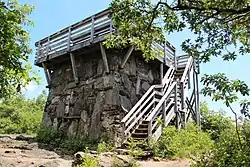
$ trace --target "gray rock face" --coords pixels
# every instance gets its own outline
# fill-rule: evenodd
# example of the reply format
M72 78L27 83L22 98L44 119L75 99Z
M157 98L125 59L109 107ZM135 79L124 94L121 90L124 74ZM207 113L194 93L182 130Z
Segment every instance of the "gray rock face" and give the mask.
M125 53L107 53L110 73L106 75L100 51L93 54L76 57L77 61L77 69L79 76L80 83L75 85L70 62L61 63L54 67L54 71L52 75L52 85L49 91L49 95L44 114L43 123L56 129L64 131L66 135L83 135L95 140L102 139L113 141L116 146L118 145L121 137L121 129L120 120L124 117L125 113L124 109L128 111L131 109L147 89L153 84L159 81L159 63L157 62L146 63L141 56L134 52L122 70L119 66ZM141 77L140 94L136 96L136 84L138 76Z

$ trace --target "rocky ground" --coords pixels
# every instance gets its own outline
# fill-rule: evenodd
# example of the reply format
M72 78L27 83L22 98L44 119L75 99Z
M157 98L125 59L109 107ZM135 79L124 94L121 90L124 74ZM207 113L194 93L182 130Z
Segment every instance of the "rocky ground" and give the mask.
M6 136L0 136L0 167L72 167L73 157L63 156L63 158L54 152L39 148L37 143L33 142L29 142L23 139L22 137L17 140L16 136ZM139 164L143 167L188 167L188 160L183 160L167 161L158 159L157 161L153 160L139 161ZM102 154L100 162L101 166L106 167L110 167L112 159L109 154ZM126 157L118 157L121 159L126 161Z

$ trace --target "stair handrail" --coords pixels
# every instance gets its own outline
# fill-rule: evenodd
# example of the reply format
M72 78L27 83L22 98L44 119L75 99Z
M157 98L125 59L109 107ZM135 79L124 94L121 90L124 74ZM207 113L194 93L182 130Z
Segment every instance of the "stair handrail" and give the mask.
M193 66L194 62L194 61L193 57L190 56L186 64L183 74L181 78L180 84L181 88L181 109L184 109L185 101L184 93L185 87L185 83L187 79L188 81L188 87L190 87L190 71Z
M160 87L162 86L160 85L152 85L147 91L136 104L132 108L129 112L130 113L127 113L125 117L122 119L121 123L125 123L126 126L126 123L131 117L140 106L146 99L150 94L157 86Z
M164 92L163 92L164 94L167 89L167 88L172 81L173 76L174 74L174 70L175 70L174 66L171 66L168 70L163 79L161 85L152 85L141 98L134 106L125 116L121 121L121 123L123 130L123 141L125 141L125 137L133 127L134 126L143 118L143 113L144 115L147 111L145 110L148 109L152 106L145 106L149 101L156 93L156 90L154 89L160 88L162 89L163 87ZM145 107L145 108L142 112L143 107ZM151 102L150 105L152 105ZM154 100L153 101L154 103Z
M152 129L153 131L152 126L153 118L156 114L158 111L162 106L165 101L169 100L170 97L172 93L175 89L176 85L177 87L177 82L173 82L170 87L169 87L167 91L156 106L146 120L147 123L148 121L148 136L151 137L152 135Z
M193 58L191 57L190 56L188 60L184 71L180 82L183 83L184 83L188 73L188 69L189 71L190 69L191 68L193 64L192 65Z

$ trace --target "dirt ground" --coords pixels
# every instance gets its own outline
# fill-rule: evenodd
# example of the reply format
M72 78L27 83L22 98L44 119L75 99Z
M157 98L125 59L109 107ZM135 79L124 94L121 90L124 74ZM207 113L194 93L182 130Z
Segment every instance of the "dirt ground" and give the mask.
M72 165L73 159L70 157L66 157L67 159L61 157L57 154L54 152L39 148L37 143L33 142L29 143L26 141L20 141L15 139L15 136L11 136L7 135L9 136L0 136L0 167L71 167ZM139 161L139 164L143 167L189 167L188 162L187 160L165 161L156 161L150 160L148 161Z

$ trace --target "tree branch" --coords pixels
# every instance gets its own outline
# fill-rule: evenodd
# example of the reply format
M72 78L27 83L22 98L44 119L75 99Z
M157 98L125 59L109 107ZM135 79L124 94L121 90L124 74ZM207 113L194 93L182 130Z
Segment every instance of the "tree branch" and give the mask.
M228 104L228 106L234 115L235 116L235 120L236 128L235 126L236 130L236 131L239 143L240 149L243 150L241 141L239 132L238 127L238 119L237 114L232 108L230 104Z

